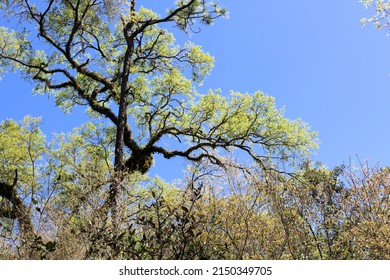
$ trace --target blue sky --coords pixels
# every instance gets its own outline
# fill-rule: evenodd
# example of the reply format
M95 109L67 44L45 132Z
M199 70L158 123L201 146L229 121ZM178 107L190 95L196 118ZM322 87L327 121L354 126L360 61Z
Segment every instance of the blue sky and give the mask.
M373 164L379 161L382 166L390 165L390 111L388 107L390 103L390 40L385 31L378 31L372 26L361 27L360 18L371 15L358 0L304 0L288 1L252 0L248 1L224 0L219 3L229 10L229 19L216 21L214 25L209 27L203 26L200 33L191 35L187 37L215 57L215 67L201 89L209 89L221 88L224 93L234 90L244 92L252 92L259 90L275 97L278 108L284 107L286 116L291 119L300 118L309 124L312 130L317 131L321 144L313 159L320 161L329 167L348 162L350 158L356 161L356 155L362 160L368 160ZM73 113L66 115L46 96L32 96L30 84L22 80L15 73L4 77L0 84L0 120L7 118L22 119L24 115L43 116L43 131L49 135L55 131L67 131L87 120L84 116L84 108L77 108ZM176 170L183 169L183 163L173 163L175 168L165 164L162 159L157 159L154 171L173 179ZM160 11L174 1L146 1L137 1L147 7L151 3Z

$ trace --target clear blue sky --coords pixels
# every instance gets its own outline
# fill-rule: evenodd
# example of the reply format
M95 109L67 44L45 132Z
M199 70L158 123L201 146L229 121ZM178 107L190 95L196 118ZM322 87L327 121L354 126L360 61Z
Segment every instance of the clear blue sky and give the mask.
M357 154L361 160L368 160L373 164L379 161L382 166L390 165L390 74L390 40L385 31L378 31L372 26L361 27L360 18L371 14L356 0L316 0L277 1L255 0L242 1L232 0L221 0L221 5L229 9L230 18L226 20L217 20L213 26L209 27L204 26L199 34L188 36L196 43L202 45L204 49L215 57L215 67L203 88L221 88L225 94L232 90L251 92L259 90L275 97L277 106L285 108L287 117L293 119L300 118L309 124L311 128L319 133L320 147L313 159L320 161L329 167L348 162L350 157L354 160ZM47 96L31 96L31 85L21 79L16 75L8 75L0 83L0 120L7 118L22 119L24 115L43 116L44 123L42 127L45 133L50 134L54 131L68 131L85 121L83 107L68 115L63 114ZM184 168L182 163L175 163L176 169L157 158L155 172L168 174L168 178L174 178L175 170ZM164 1L138 0L139 4L163 7L167 7L174 1Z

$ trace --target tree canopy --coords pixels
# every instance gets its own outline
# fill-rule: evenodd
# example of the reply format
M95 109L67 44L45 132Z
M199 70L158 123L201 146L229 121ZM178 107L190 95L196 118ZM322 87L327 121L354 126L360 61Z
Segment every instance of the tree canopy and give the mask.
M361 19L362 24L372 23L376 24L374 25L379 29L385 29L389 28L389 23L390 25L389 19L390 3L389 1L377 0L376 1L372 0L358 0L363 3L366 8L367 9L372 7L376 8L374 14L370 17Z
M214 59L191 41L181 46L175 44L173 34L162 26L168 22L186 32L191 32L191 28L200 21L207 24L217 17L224 16L227 12L216 4L206 1L179 1L163 17L144 7L137 8L136 1L113 3L109 1L48 1L44 4L30 1L3 1L2 9L3 15L13 18L9 22L10 28L1 28L0 56L3 69L17 70L28 80L34 83L36 92L55 96L56 104L67 111L76 105L87 106L93 115L107 120L116 128L114 158L115 180L111 187L108 203L115 209L119 196L118 180L122 180L120 173L124 171L145 173L152 167L154 154L160 154L168 159L179 156L192 161L207 160L211 163L223 166L224 162L218 151L237 149L246 153L264 168L274 168L275 160L285 161L304 155L315 146L315 136L300 120L292 121L286 120L275 107L272 99L259 92L252 94L231 93L230 98L213 91L199 95L196 88L210 72ZM161 145L161 140L167 136L175 139L177 143L168 148ZM28 24L19 25L22 21Z
M2 238L12 241L1 243L5 251L18 258L132 258L136 259L233 258L353 258L341 249L333 251L338 240L346 241L338 233L347 223L338 200L344 190L338 183L339 173L312 167L306 160L317 146L317 136L302 120L288 120L276 106L273 98L260 91L249 93L236 92L224 93L217 89L199 93L199 87L210 73L214 58L193 42L176 43L174 32L193 32L199 24L210 24L216 19L227 15L227 11L212 1L179 0L162 16L143 6L141 1L65 0L57 1L1 0L0 14L8 19L6 27L0 27L0 57L1 75L13 70L34 84L34 92L54 96L57 105L68 113L76 106L85 106L92 120L70 133L56 135L52 141L47 141L39 128L40 119L28 117L21 123L6 119L0 126L0 217ZM147 176L157 153L168 159L179 157L189 161L188 173L177 186ZM313 195L301 197L297 189L297 184ZM272 244L269 249L259 248L268 242ZM304 235L306 245L297 244ZM331 215L330 219L323 220L322 215ZM260 232L263 238L255 239ZM330 202L325 204L317 198Z

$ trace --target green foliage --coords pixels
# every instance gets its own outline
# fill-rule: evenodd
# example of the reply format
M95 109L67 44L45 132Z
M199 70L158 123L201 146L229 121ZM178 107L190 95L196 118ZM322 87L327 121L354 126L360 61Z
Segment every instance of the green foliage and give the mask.
M363 18L361 21L363 25L368 24L366 23L371 23L375 24L376 28L381 29L387 29L389 26L389 17L390 5L390 1L376 0L359 0L359 2L363 3L366 9L373 7L374 7L375 11L373 16L369 18Z
M31 142L32 134L42 140L35 150L47 149L39 155L45 158L36 174L37 182L46 182L31 200L33 210L31 217L36 227L29 243L21 240L12 217L6 215L9 204L4 197L0 202L0 229L3 252L0 258L89 259L385 259L389 258L388 227L389 192L388 169L378 169L362 166L360 172L342 167L329 170L322 166L307 163L291 177L272 170L266 170L255 167L239 170L232 163L230 168L216 168L206 163L192 166L181 181L169 184L160 179L134 173L127 174L121 184L126 191L121 193L119 209L120 227L117 233L109 218L105 198L110 179L111 163L105 160L113 155L113 132L111 128L89 123L67 135L58 135L53 143L46 143L38 127L28 130L37 120L27 118L24 125L7 120L1 124L2 158L14 161L17 168L22 168L24 158L19 156L15 144L22 148ZM18 247L18 254L6 240L12 240ZM19 142L9 141L10 135L19 137ZM18 182L18 192L23 184Z
M210 91L209 94L202 96L197 104L191 106L189 114L185 116L184 126L183 130L189 130L191 127L197 129L205 139L212 139L213 146L229 146L239 148L241 147L257 160L260 161L268 155L272 155L276 157L280 160L286 159L296 156L307 156L311 150L317 147L316 142L316 133L308 131L308 126L299 120L291 121L287 119L282 115L283 111L277 110L273 98L258 91L253 94L244 94L236 92L231 92L230 98L226 98L220 95L218 91L214 92ZM255 146L264 149L264 156L260 155L255 155L256 151ZM231 145L225 145L228 141Z
M82 1L51 1L45 5L34 5L29 1L11 1L3 9L4 16L12 15L30 19L22 31L17 24L13 30L2 28L4 41L0 53L3 69L16 67L26 78L36 84L37 93L54 95L57 105L68 112L76 105L88 106L91 117L100 117L110 121L117 131L115 138L115 164L123 165L131 172L147 172L152 165L154 155L159 154L169 159L178 156L194 162L204 160L219 165L224 164L224 151L241 150L264 168L275 168L279 161L292 162L308 155L316 146L316 136L301 120L291 121L283 117L283 112L276 109L273 99L260 92L252 94L231 93L231 97L225 97L218 91L201 94L195 88L202 83L213 67L213 57L191 42L185 43L181 46L176 44L173 34L164 27L168 22L188 32L199 22L210 23L215 18L226 15L226 11L213 2L192 0L188 1L177 1L174 7L163 17L144 7L137 9L134 3L118 2L118 9L109 15L106 6L114 5L109 1L98 2ZM167 149L161 143L167 136L171 138L173 149ZM24 29L29 30L29 36L25 35ZM116 171L124 168L117 166ZM123 144L120 140L123 133ZM120 109L116 115L118 105Z
M31 259L355 259L390 258L388 241L389 227L388 170L362 169L362 174L348 173L343 167L332 170L306 162L317 145L317 137L301 119L288 120L276 106L273 98L261 92L224 94L219 90L200 93L197 89L209 75L215 58L190 41L178 46L171 31L173 26L190 33L197 24L211 24L215 18L227 15L227 11L210 1L179 0L162 16L144 7L137 8L136 1L88 1L84 0L40 1L1 0L0 14L8 19L6 27L0 27L0 74L15 70L35 85L35 91L41 94L55 95L56 105L69 113L74 106L86 106L91 117L95 119L68 133L56 134L48 143L39 127L40 118L27 117L21 123L6 119L0 125L0 258ZM189 167L185 177L173 183L147 176L157 154L167 158L180 157L187 160ZM387 5L377 12L387 13Z

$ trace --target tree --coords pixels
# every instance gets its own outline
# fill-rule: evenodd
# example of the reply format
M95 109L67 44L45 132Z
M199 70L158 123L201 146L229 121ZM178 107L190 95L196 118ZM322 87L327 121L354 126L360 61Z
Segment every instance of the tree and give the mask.
M378 29L388 29L390 24L389 18L390 8L390 1L376 0L377 1L369 0L359 0L359 2L361 2L365 5L366 9L370 8L372 6L376 7L375 8L375 12L373 16L369 18L363 18L361 21L364 25L368 23L374 23L375 25Z
M389 168L372 168L363 164L357 169L353 167L328 170L324 166L305 163L290 176L274 170L266 170L253 166L242 169L236 168L231 158L228 166L210 165L207 161L192 163L183 179L169 184L158 178L151 178L138 172L124 178L123 186L128 186L121 194L121 202L118 209L122 228L116 234L104 209L105 195L110 184L110 174L114 172L112 159L115 147L115 128L99 124L87 123L69 133L55 135L51 142L47 142L38 127L40 120L28 117L21 123L7 120L0 124L0 259L18 258L23 259L41 258L58 259L299 259L389 259L389 251Z
M36 211L33 207L36 203L40 192L42 188L40 174L40 161L46 150L44 143L44 139L39 127L40 120L26 116L22 124L18 124L12 121L8 120L0 124L0 215L0 219L5 219L9 221L5 226L11 231L14 226L13 221L17 221L19 234L24 243L31 245L31 241L35 235L35 229L32 218L32 211Z
M76 105L87 106L92 114L109 121L116 129L114 161L115 172L107 201L114 213L118 202L123 172L132 173L136 171L146 173L152 165L154 154L160 154L166 158L182 157L190 161L209 160L211 164L224 165L224 161L219 152L223 150L242 150L264 168L274 168L278 159L283 161L305 155L315 146L315 134L308 131L307 126L299 120L291 121L284 118L274 105L273 99L260 92L252 94L231 93L230 97L225 97L218 91L211 91L206 94L198 94L195 87L201 83L212 68L213 58L194 43L186 43L182 46L175 45L173 35L162 26L168 23L188 33L197 22L211 23L213 19L226 15L226 11L212 2L195 0L179 1L162 17L132 1L67 0L39 2L15 0L1 2L1 13L10 19L8 23L12 28L1 27L0 55L2 70L17 70L28 80L34 83L36 92L55 96L56 104L65 110L69 110ZM162 139L170 137L177 142L170 149L161 145ZM29 23L21 26L19 22Z
M390 170L387 166L386 168L372 167L366 162L360 164L360 166L346 170L344 176L349 188L347 192L341 208L345 216L348 226L347 235L354 259L390 259L390 243L389 241L390 231Z

